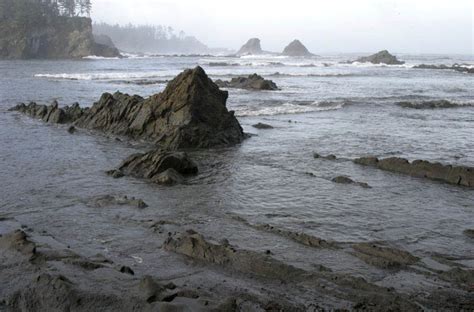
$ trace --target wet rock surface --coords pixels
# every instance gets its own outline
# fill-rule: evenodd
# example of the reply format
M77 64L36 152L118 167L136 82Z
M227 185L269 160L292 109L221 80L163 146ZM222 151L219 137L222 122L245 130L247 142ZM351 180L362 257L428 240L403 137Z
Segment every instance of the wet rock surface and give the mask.
M299 57L308 57L315 56L298 40L294 40L283 49L282 55L288 56Z
M257 129L273 129L274 127L270 125L262 123L258 123L251 126Z
M413 68L418 69L423 69L444 70L451 70L464 73L474 74L474 68L468 67L466 65L458 64L453 64L452 66L444 65L421 64L420 64L413 67Z
M76 127L89 129L117 135L127 136L133 139L140 139L148 141L169 149L192 148L204 148L237 144L243 140L245 136L239 123L232 112L228 111L226 107L228 92L219 90L218 86L209 79L201 66L194 69L186 70L171 81L163 92L145 99L137 95L132 96L118 92L114 94L104 93L98 101L90 109L86 108L82 109L76 104L70 107L59 108L56 102L52 106L39 105L33 102L28 105L20 104L12 109L51 123L73 123Z
M438 163L433 163L422 160L416 160L410 163L409 161L403 158L394 157L383 159L379 159L375 157L364 157L353 160L355 163L362 165L369 166L384 170L409 175L415 177L425 178L461 186L470 187L474 187L474 168L465 166L457 166L445 165Z
M142 154L134 154L127 158L116 170L124 175L147 179L154 183L166 185L171 185L181 183L186 175L194 175L198 173L198 167L188 156L185 152L178 152L159 150L159 149Z
M219 87L226 88L233 88L253 90L264 90L271 91L280 90L277 86L273 81L264 79L261 75L254 74L247 77L239 77L233 78L229 81L216 80L215 82Z
M388 269L399 269L416 263L419 259L416 257L405 251L397 249L377 243L359 243L353 245L354 253L357 257L370 264L381 268Z
M320 154L315 152L314 154L313 152L313 158L318 159L332 160L336 160L337 158L336 156L332 154L324 156L325 155L320 155Z
M369 63L376 64L398 65L402 65L406 62L400 61L394 56L395 55L390 54L386 49L375 54L365 57L358 58L357 60L351 62Z
M149 206L141 199L138 199L134 197L122 196L106 195L102 195L104 196L99 196L94 198L90 201L90 205L99 208L111 206L129 206L139 208L145 208Z
M333 178L331 181L335 183L342 184L350 184L357 185L364 188L371 188L367 183L363 182L357 182L346 176L340 176Z
M446 100L433 100L433 101L411 102L397 102L396 105L397 105L404 108L421 109L433 109L454 108L465 107L472 106L472 104L462 104L456 103Z

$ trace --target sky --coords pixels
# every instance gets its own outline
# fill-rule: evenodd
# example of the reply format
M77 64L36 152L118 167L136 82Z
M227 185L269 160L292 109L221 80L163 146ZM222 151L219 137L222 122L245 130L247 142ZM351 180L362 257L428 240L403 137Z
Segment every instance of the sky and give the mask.
M92 17L96 22L165 25L194 36L210 47L222 47L236 50L250 38L255 37L260 38L264 50L279 52L293 39L299 39L314 53L327 53L374 52L384 49L397 53L435 53L474 54L474 0L281 0L219 0L94 0Z

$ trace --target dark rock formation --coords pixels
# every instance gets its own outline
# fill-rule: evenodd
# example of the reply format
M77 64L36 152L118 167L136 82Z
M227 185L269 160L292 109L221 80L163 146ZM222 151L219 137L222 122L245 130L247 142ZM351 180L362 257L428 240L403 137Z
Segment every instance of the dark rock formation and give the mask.
M233 78L229 81L216 80L215 82L219 87L226 88L234 88L254 90L267 90L271 91L275 90L279 90L277 86L273 81L264 79L264 78L256 74L254 74L247 77L239 77Z
M313 157L316 159L321 159L332 160L336 160L337 158L336 156L332 154L325 156L320 155L320 154L315 152L314 154L313 152Z
M120 56L119 51L114 47L95 42L92 32L92 23L90 18L80 17L71 17L57 16L57 17L46 19L44 23L23 25L18 25L13 21L6 20L0 22L0 59L28 59L32 58L49 59L80 58L87 56L94 55L106 57L116 57Z
M245 136L239 123L232 112L227 110L226 105L228 92L219 90L218 86L209 79L201 66L194 69L186 70L171 81L163 92L145 99L137 95L132 96L118 92L114 94L104 93L98 101L90 109L86 108L82 109L76 104L70 107L58 108L56 103L49 107L32 103L28 105L21 104L12 109L43 120L48 122L63 123L72 123L77 127L100 131L116 135L128 136L133 139L140 139L150 141L168 149L193 148L204 148L236 144L241 142Z
M432 101L412 102L408 102L406 101L402 102L398 102L395 104L404 108L421 109L428 109L449 108L455 108L472 106L472 104L460 104L448 101L449 100L430 100Z
M144 154L135 154L126 159L120 166L118 170L125 175L141 178L148 179L155 183L159 184L170 185L179 183L184 179L181 175L190 175L197 174L198 168L194 162L188 158L187 154L183 152L172 152L159 150L155 150Z
M420 64L413 67L415 69L424 69L443 70L452 70L465 73L474 74L474 68L469 68L471 67L464 66L461 64L453 64L452 66L442 65L421 64Z
M262 123L258 123L251 126L257 129L273 129L273 126L266 124Z
M18 111L22 113L31 117L41 119L46 122L62 124L69 123L73 122L81 117L88 112L88 108L83 109L79 107L79 104L75 103L72 105L59 108L58 104L55 100L51 105L41 105L31 102L27 105L22 103L10 109L10 111ZM76 130L72 130L71 133Z
M282 53L282 55L288 56L299 57L306 57L315 56L298 40L293 40L289 45L285 47Z
M256 38L250 38L247 43L242 46L236 54L240 56L245 55L255 55L262 54L263 52L262 47L261 49L260 39Z
M399 269L416 263L419 259L416 257L405 251L386 246L376 243L359 243L353 245L354 254L361 259L369 264L379 267L387 269Z
M342 184L352 184L360 186L364 188L371 188L367 183L363 182L357 182L353 180L348 177L344 176L340 176L333 178L331 181L335 183Z
M362 57L352 62L369 63L377 64L398 65L404 64L406 62L400 61L394 56L390 54L387 50L384 50L377 53L367 57Z
M383 170L400 173L416 177L426 178L444 182L451 184L469 187L474 187L474 167L445 165L438 163L433 163L422 160L416 160L410 163L408 160L395 157L383 159L379 159L375 157L364 157L353 160L355 163L363 165L375 167Z
M466 237L474 238L474 229L467 229L463 231L464 235L468 236Z

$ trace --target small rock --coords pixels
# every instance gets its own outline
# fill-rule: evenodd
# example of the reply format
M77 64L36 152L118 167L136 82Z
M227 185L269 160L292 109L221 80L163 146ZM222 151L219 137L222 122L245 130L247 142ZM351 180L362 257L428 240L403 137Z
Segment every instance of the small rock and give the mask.
M68 133L72 134L76 132L76 128L74 126L70 126L68 129Z
M115 179L124 177L124 174L119 170L114 169L112 170L106 171L106 174L114 178Z
M134 271L129 267L127 266L123 266L120 268L120 272L126 274L134 275Z
M273 129L273 126L267 124L261 123L256 123L258 124L254 124L252 127L259 129Z

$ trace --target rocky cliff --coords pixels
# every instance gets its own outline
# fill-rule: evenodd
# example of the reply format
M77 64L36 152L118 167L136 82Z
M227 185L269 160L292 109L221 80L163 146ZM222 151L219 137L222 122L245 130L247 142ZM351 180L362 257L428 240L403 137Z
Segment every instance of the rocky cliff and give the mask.
M5 59L52 59L81 58L86 56L93 55L108 57L116 57L121 55L115 47L95 42L92 32L92 22L90 18L80 17L70 17L58 16L56 17L50 17L39 23L18 23L14 21L6 19L0 21L0 58Z
M264 52L261 47L260 40L261 39L256 38L252 38L247 41L247 43L242 46L237 53L237 55L241 56L242 55L254 55L263 54Z

